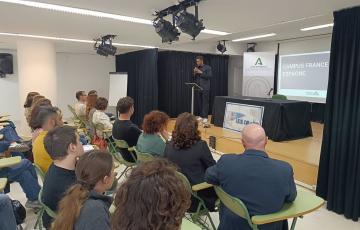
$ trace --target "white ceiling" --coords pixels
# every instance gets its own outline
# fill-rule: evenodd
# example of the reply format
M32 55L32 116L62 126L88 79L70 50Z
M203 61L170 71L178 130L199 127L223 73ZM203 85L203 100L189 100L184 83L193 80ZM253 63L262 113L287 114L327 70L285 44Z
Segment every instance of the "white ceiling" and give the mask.
M221 30L232 34L222 37L201 33L196 40L205 42L237 38L272 32L277 33L277 36L257 41L275 40L307 36L317 34L331 33L331 28L305 32L298 30L304 27L328 23L332 21L332 11L360 4L360 0L240 0L206 0L200 3L199 16L204 19L204 23L207 29ZM154 31L153 26L99 18L52 11L0 2L0 32L19 33L82 39L90 40L105 34L117 34L117 42L155 46L162 47L161 39ZM44 0L42 2L100 11L148 19L152 19L151 13L174 4L175 0ZM80 51L89 49L89 44L68 44L68 42L57 42L61 50L67 47ZM0 35L0 47L13 47L14 40ZM182 34L178 43L171 44L174 46L192 42L187 34ZM120 48L122 52L132 50Z

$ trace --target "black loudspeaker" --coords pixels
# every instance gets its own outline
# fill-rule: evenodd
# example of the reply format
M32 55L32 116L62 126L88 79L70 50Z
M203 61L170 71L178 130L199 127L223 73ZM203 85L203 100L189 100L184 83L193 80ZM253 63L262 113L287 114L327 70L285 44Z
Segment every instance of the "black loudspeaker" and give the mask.
M4 53L0 53L0 77L5 77L6 74L13 74L13 56L12 54Z

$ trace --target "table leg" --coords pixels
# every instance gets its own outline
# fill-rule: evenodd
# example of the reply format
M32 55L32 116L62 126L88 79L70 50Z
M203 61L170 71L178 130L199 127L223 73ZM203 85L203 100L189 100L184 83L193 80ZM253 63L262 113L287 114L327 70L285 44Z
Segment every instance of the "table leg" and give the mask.
M292 222L292 224L290 230L294 230L295 228L295 226L297 221L297 217L295 217Z

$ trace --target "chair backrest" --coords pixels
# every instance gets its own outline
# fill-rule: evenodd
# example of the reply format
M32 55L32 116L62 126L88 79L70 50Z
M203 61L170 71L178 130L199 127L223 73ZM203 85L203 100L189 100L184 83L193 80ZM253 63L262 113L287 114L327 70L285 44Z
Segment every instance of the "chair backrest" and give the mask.
M33 165L34 165L35 170L37 174L40 178L42 182L44 182L45 174L41 168L39 167L40 166L34 163Z
M138 151L136 147L133 148L136 153L137 157L137 161L138 163L145 162L149 161L154 160L155 156L152 155L148 153L140 152L139 149Z
M224 205L230 210L234 213L243 218L247 220L249 225L254 229L254 226L252 222L248 211L244 203L239 199L232 196L227 193L221 188L218 186L214 186L215 191L217 195L223 204Z
M56 213L47 206L42 202L42 195L43 189L41 188L38 196L38 200L42 207L43 211L44 211L52 218L56 218ZM40 215L41 215L44 213L42 212Z
M78 119L78 115L76 114L75 110L71 105L67 105L67 106L69 110L73 115L76 119Z
M124 156L123 154L127 154L131 156L131 160L133 161L128 161L130 160L126 159L124 157L121 159L130 163L136 163L137 159L136 153L134 149L135 148L129 147L128 143L124 140L114 140L115 145L118 150L119 150L121 155ZM114 155L115 159L117 158Z
M191 184L190 183L186 176L182 173L181 172L177 172L179 176L183 181L185 185L189 190L189 192L190 190L192 194L193 193Z
M275 94L272 96L272 99L287 100L287 97L285 95Z
M67 105L68 107L68 108L73 115L75 120L81 121L80 122L85 128L88 124L87 125L88 121L87 121L86 117L82 116L78 116L75 111L75 110L71 105Z

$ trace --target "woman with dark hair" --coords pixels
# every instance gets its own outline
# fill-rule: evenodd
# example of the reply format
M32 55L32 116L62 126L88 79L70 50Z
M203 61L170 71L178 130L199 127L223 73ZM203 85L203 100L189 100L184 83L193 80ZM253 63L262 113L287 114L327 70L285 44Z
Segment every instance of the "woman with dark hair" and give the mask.
M165 113L160 111L152 111L145 115L144 118L142 128L143 128L143 132L139 137L136 147L137 150L141 152L148 153L155 156L163 156L166 144L169 139L169 135L166 130L167 124L169 120L169 116Z
M94 112L96 111L95 106L98 96L97 92L94 90L92 90L88 92L88 94L86 104L86 116L89 121L92 121L92 117Z
M198 122L195 116L189 113L183 113L178 116L175 127L172 133L172 141L167 144L164 153L165 157L178 166L180 170L188 179L191 185L198 184L204 182L204 177L206 169L211 166L215 165L215 160L214 160L207 144L205 141L201 140L200 132L198 129ZM204 201L207 207L211 211L213 211L215 207L215 202L217 198L216 194L213 188L201 190L198 194ZM197 200L193 197L190 211L195 211L197 206Z
M41 99L45 98L45 97L39 94L35 95L34 95L31 100L29 98L29 103L27 104L28 108L25 108L25 112L26 120L28 123L29 124L31 120L31 114L33 109L33 105L39 101Z
M34 114L37 113L33 111L35 111L41 106L52 106L52 105L51 101L43 96L42 96L36 95L38 96L35 96L31 106L29 110L28 125L29 123L30 128L34 129L31 126L31 124L33 121Z
M112 198L108 196L103 195L105 191L111 188L116 174L114 171L114 165L112 156L107 152L97 150L93 150L80 157L79 161L77 163L75 171L77 183L68 189L64 198L60 201L57 215L55 220L52 225L52 229L57 230L110 230L110 216L109 209L112 202Z
M171 230L179 230L186 211L190 205L190 192L182 180L177 173L175 167L167 161L163 159L159 159L145 162L132 170L129 176L126 180L119 188L116 195L115 202L116 209L112 217L111 225L113 230L158 230L162 229Z
M30 111L31 106L33 102L33 98L38 95L41 95L37 92L29 92L27 95L24 105L24 109L25 109L24 113L27 121L29 121Z

